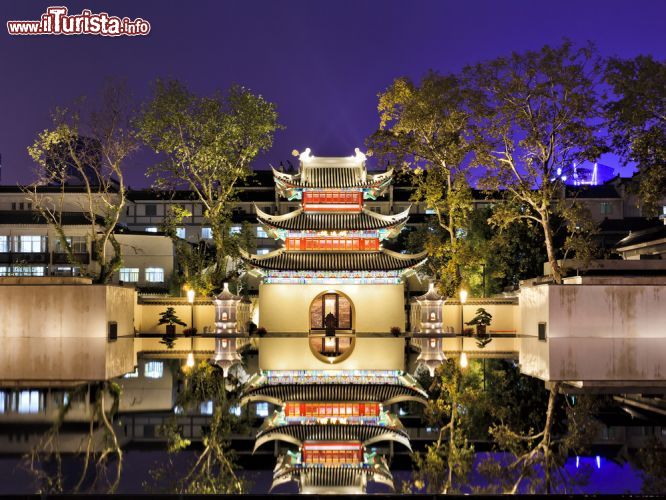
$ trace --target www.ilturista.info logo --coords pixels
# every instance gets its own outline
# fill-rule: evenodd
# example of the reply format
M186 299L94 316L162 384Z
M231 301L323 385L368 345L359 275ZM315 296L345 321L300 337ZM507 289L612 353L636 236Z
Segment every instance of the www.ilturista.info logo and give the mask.
M68 15L68 8L63 6L50 6L41 16L41 20L19 20L7 21L7 27L9 35L94 35L115 37L120 36L137 36L149 34L151 27L149 22L141 18L131 19L127 17L121 18L116 16L112 16L105 12L95 13L85 8L80 14Z

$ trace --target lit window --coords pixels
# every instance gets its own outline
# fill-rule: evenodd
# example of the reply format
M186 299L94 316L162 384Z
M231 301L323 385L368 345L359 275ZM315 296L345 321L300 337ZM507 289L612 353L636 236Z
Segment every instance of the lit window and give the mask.
M601 215L608 215L612 213L612 209L613 207L611 203L609 202L601 202L600 205L600 211Z
M156 216L157 214L157 206L154 204L147 204L145 207L145 215L150 217L152 216Z
M0 276L11 276L11 268L7 266L0 266Z
M160 379L163 375L163 361L152 361L146 363L144 367L144 376L147 378Z
M4 235L0 235L0 253L6 253L10 252L10 241L9 236Z
M263 227L259 226L256 229L256 234L258 238L268 238L268 234L266 232Z
M177 229L176 227L176 235L177 237L182 239L186 239L186 228L182 227L178 227Z
M429 208L428 207L425 211L425 214L430 215L434 215L436 213L435 209Z
M18 238L16 248L18 252L27 253L37 253L45 251L45 237L41 236L33 235L22 235L14 238Z
M156 233L158 232L158 228L153 226L149 227L147 227L145 228L145 232L152 233Z
M139 268L121 268L119 273L120 275L120 281L127 282L138 282L139 276Z
M256 404L256 415L259 417L267 417L269 413L268 407L268 403L266 402L261 402Z
M230 234L239 234L241 233L242 227L237 225L233 225L235 226L231 226L230 230Z
M138 367L135 367L134 371L126 374L122 377L125 378L138 378Z
M208 227L202 227L201 234L202 239L212 239L213 235L212 232L212 228Z
M260 248L257 250L257 254L260 255L265 255L269 253L270 251L270 249L266 248Z
M146 268L145 273L145 278L146 282L164 282L164 268Z
M4 414L5 412L5 393L4 391L0 391L0 414Z
M44 276L44 267L38 266L15 266L11 268L0 269L0 275L11 276Z
M211 399L210 401L206 401L200 404L200 413L203 415L212 415L213 413L213 402Z
M239 417L241 416L241 407L238 405L233 405L232 407L231 405L230 412L231 414L236 416Z
M32 414L37 413L40 411L42 399L39 391L35 390L26 390L24 391L20 391L18 395L18 413L23 414Z

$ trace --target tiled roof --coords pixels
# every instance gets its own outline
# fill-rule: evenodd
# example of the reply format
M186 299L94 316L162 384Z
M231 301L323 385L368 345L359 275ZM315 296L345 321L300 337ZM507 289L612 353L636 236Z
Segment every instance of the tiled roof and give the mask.
M324 252L307 251L303 252L293 252L282 249L262 256L245 254L244 260L253 266L269 270L285 271L289 270L298 271L382 271L407 269L423 262L426 258L426 253L403 255L383 249L377 252L365 252L361 251L351 252L332 251Z
M386 216L364 209L360 212L352 213L335 212L319 213L305 212L301 209L295 211L288 214L277 216L272 216L256 208L258 220L263 224L280 229L291 230L371 230L391 227L406 222L409 217L409 208L401 213L391 216Z
M666 239L666 225L662 225L652 228L640 231L633 232L616 244L618 249L629 247L635 245Z
M307 174L301 173L294 175L287 174L274 170L275 179L296 187L307 188L359 188L376 186L387 180L391 180L392 170L379 174L366 176L365 181L361 176L362 170L358 168L326 166L322 167L307 168Z
M619 199L621 197L614 185L609 183L593 186L589 185L581 186L566 186L566 197L571 198L575 197L579 199Z

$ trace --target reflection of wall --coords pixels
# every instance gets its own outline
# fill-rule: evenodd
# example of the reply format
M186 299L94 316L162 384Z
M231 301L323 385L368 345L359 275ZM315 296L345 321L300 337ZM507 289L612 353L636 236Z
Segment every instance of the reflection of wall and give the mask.
M259 340L259 369L285 370L314 369L334 369L338 370L357 369L404 369L404 339L387 337L371 338L357 338L355 346L350 356L343 361L333 364L318 360L310 350L308 338L304 336L299 338L263 338Z
M405 325L404 294L403 285L297 285L261 284L259 291L259 326L266 328L268 332L309 332L309 309L312 302L318 295L329 290L342 292L352 300L355 317L353 323L356 332L389 332L394 325L404 331Z
M133 331L134 293L133 289L108 286L84 284L84 280L73 280L68 282L80 284L51 284L50 278L32 278L28 280L6 278L0 280L0 302L3 314L0 323L0 380L48 381L55 384L61 381L90 380L102 380L121 375L133 369L135 362L133 347ZM118 326L118 341L108 342L107 324L113 320ZM66 283L66 279L58 279L59 283Z

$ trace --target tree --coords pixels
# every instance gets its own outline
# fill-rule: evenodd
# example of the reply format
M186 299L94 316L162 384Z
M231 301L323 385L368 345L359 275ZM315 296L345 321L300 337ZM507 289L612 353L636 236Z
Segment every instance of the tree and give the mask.
M229 441L232 432L240 432L242 425L239 418L232 414L231 409L238 404L238 396L241 385L233 376L224 377L222 369L207 362L202 362L186 372L183 389L177 399L177 406L182 407L184 411L198 410L201 404L209 401L213 401L213 414L207 428L202 431L203 450L197 452L195 460L184 470L175 464L172 458L192 444L181 436L181 430L174 419L160 430L166 438L170 457L166 466L150 471L155 484L149 485L151 490L167 485L167 489L179 494L240 494L246 491L247 483L239 474L235 455Z
M25 191L37 211L55 230L61 247L65 252L71 264L81 266L84 275L88 274L98 283L107 283L122 265L122 251L114 232L124 210L126 195L123 170L126 161L139 147L131 126L131 101L125 87L119 84L108 83L103 90L99 107L86 111L81 104L71 108L57 108L52 115L52 127L39 133L33 144L27 150L37 165L36 172L37 180ZM64 230L63 214L74 209L82 211L89 224L88 237L100 271L94 273L90 267L84 267ZM71 198L67 195L70 191L83 193L78 199L78 206L73 208Z
M36 446L24 458L24 462L37 481L37 494L56 494L68 492L67 485L75 480L70 492L77 493L87 485L89 491L106 491L112 494L118 487L121 479L123 454L113 423L120 405L121 387L111 380L90 385L80 385L68 393L68 397L59 407L53 424ZM60 447L60 432L67 416L71 410L74 402L89 398L93 402L88 414L88 429L82 448L82 464L77 478L71 478L64 475ZM115 457L115 476L111 482L107 481L106 469L111 457Z
M562 271L557 261L558 255L554 242L553 214L566 215L559 207L557 200L562 197L563 179L571 175L574 164L597 158L606 148L598 133L601 113L595 88L600 70L596 55L590 47L574 48L568 41L557 47L544 46L541 50L513 54L466 68L464 72L466 83L469 87L482 93L482 97L474 102L474 114L478 127L485 132L476 151L477 162L487 167L487 173L482 184L488 189L506 191L506 202L497 204L489 222L504 228L516 221L530 221L541 229L553 280L559 284L562 279Z
M467 105L468 93L461 85L459 79L453 75L443 76L430 71L417 86L407 78L397 78L388 89L379 95L378 109L380 117L379 129L368 141L375 153L392 164L400 166L410 174L411 180L416 189L412 200L425 202L427 207L434 211L439 231L429 238L428 252L439 263L436 275L446 294L453 295L460 284L462 277L459 249L459 232L472 207L472 199L467 177L467 164L465 160L472 149L473 133L469 109ZM436 238L436 234L442 235L443 239Z
M567 396L560 394L561 384L555 381L546 392L538 380L521 374L518 369L505 362L498 362L488 372L487 392L490 421L489 433L495 443L497 451L507 452L509 457L504 460L490 457L479 465L479 471L486 476L488 486L482 490L486 493L518 493L522 491L533 493L570 492L577 483L584 479L568 473L565 467L566 460L573 454L582 454L589 446L598 433L599 425L594 417L599 405L598 399L591 396Z
M152 100L145 105L137 122L139 136L155 151L163 155L164 159L148 171L157 175L156 187L161 189L181 185L191 189L203 204L205 216L210 224L216 252L215 284L220 285L227 272L227 256L234 256L234 247L229 238L231 207L237 184L251 175L250 163L260 152L268 150L272 145L274 132L282 127L277 122L278 116L273 104L242 87L234 86L225 94L217 94L211 97L201 97L192 93L182 84L174 80L168 81L157 80Z
M657 215L658 202L666 193L666 61L657 61L651 56L641 56L628 60L612 58L607 61L603 78L612 91L612 97L607 100L604 107L606 121L612 140L613 149L624 158L625 162L636 162L638 169L638 198L645 211L650 215Z
M439 429L437 440L426 447L426 452L413 454L414 467L414 484L417 489L424 489L429 493L443 494L460 492L471 469L475 454L474 446L468 439L474 425L476 415L484 411L484 399L478 372L474 370L461 370L455 359L448 359L438 367L432 384L429 389L430 397L425 415L429 425Z

